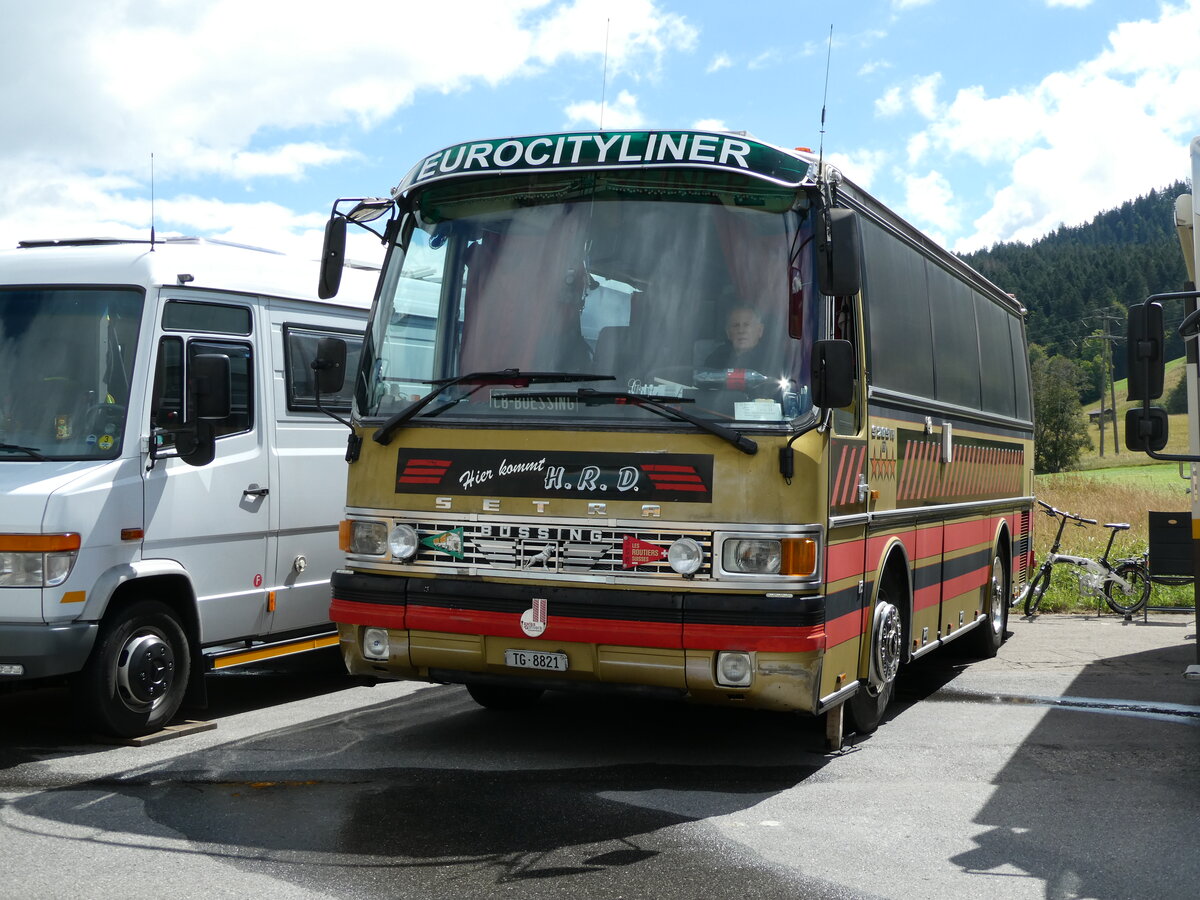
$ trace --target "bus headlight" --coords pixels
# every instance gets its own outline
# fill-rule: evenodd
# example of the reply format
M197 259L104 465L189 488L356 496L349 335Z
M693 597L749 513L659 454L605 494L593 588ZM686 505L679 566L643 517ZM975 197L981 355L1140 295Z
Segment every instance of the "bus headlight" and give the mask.
M386 554L388 547L388 529L384 522L357 520L350 520L343 523L346 527L346 532L342 548L345 552L358 555L381 556Z
M729 574L762 575L813 576L817 571L817 542L811 538L776 538L747 537L726 539L723 544L721 557L722 569Z
M407 524L398 524L392 528L388 538L388 545L393 559L399 561L406 561L415 555L419 546L419 538L415 529Z
M682 575L691 575L700 569L703 563L703 549L694 539L685 537L674 541L668 549L668 561L672 569Z
M776 574L780 573L781 553L781 542L777 539L754 539L733 539L725 541L722 553L722 565L725 571L740 574Z

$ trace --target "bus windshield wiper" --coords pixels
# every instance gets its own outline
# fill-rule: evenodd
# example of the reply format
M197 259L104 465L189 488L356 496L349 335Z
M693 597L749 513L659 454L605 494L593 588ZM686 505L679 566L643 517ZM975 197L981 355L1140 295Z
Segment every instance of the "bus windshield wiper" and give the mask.
M517 368L494 371L476 372L452 378L425 382L435 386L432 391L391 417L374 433L373 440L387 446L395 432L412 419L447 389L459 385L475 385L479 387L491 385L506 385L523 388L536 383L560 383L590 381L615 380L615 376L586 373L552 372L522 372Z
M627 404L643 408L664 418L689 423L726 441L747 455L756 455L758 447L756 442L725 426L701 418L670 405L656 398L627 392L603 392L588 388L581 388L575 391L497 394L496 399L522 398L548 400L563 399L574 399L588 407L609 404ZM670 404L695 402L690 398L670 398Z
M5 443L0 443L0 451L22 452L26 454L30 457L37 460L44 460L45 458L40 452L39 448L29 447Z

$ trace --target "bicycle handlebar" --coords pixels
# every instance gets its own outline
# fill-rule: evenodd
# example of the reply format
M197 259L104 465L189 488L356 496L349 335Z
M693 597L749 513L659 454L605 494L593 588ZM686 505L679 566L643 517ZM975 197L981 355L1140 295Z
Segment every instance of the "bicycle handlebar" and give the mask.
M1060 510L1039 499L1036 502L1046 509L1048 515L1055 516L1059 516L1065 519L1074 520L1080 528L1086 524L1097 524L1097 520L1076 515L1063 510Z

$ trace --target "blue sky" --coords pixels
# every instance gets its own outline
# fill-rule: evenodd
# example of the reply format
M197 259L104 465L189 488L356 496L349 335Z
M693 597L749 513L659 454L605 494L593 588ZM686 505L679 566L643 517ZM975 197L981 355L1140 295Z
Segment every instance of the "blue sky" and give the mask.
M1187 143L1200 131L1200 0L846 0L834 4L795 0L468 0L435 4L401 0L205 0L0 0L0 96L6 119L0 140L0 247L21 239L91 235L147 237L152 153L157 231L225 238L316 257L329 204L338 196L384 196L419 157L467 139L598 127L601 105L606 128L704 127L743 130L774 144L817 148L831 29L824 153L852 178L950 249L966 251L1008 240L1028 241L1188 175ZM363 240L351 252L372 259L377 247Z

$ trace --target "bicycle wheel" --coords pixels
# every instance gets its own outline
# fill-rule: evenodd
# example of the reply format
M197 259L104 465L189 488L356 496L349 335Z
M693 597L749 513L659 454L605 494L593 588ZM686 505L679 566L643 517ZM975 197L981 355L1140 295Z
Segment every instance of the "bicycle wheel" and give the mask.
M1130 585L1128 592L1110 580L1104 583L1103 590L1106 603L1114 612L1124 615L1130 615L1141 609L1148 601L1151 590L1151 582L1147 568L1140 562L1128 561L1116 566L1115 574L1127 581Z
M1049 586L1051 571L1050 567L1043 567L1037 574L1029 585L1026 591L1024 605L1024 615L1030 618L1037 613L1044 594Z

